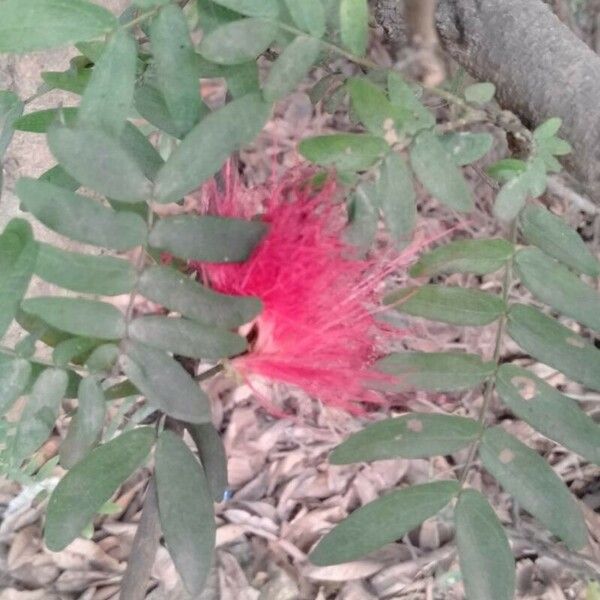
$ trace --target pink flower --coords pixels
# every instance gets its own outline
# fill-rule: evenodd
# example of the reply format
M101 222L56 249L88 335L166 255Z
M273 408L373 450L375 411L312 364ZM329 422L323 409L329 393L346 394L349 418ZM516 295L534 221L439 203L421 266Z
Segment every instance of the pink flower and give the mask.
M268 231L246 262L233 264L195 263L190 264L214 290L232 295L246 295L260 298L264 306L262 313L242 331L250 341L250 351L231 360L233 367L250 383L253 375L297 386L324 403L355 413L365 412L360 403L383 404L384 396L372 388L392 378L373 369L374 362L389 350L391 343L403 337L404 331L377 320L385 279L413 255L413 249L363 258L355 247L344 241L347 219L344 205L336 199L336 184L330 181L317 191L311 184L311 172L298 170L279 182L271 182L256 189L246 189L227 167L224 172L225 190L221 192L214 181L203 187L201 202L203 213L248 219L260 218L269 225Z

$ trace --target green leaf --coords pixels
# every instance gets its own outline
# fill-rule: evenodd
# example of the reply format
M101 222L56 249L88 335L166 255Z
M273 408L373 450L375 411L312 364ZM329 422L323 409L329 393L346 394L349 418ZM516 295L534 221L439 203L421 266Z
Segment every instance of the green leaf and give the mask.
M178 200L217 172L232 152L253 140L269 117L270 107L258 94L249 94L235 100L204 118L186 137L173 153L167 162L160 170L156 179L155 195L157 200L164 203Z
M155 348L166 350L175 354L200 359L219 359L233 356L243 353L247 348L246 340L240 336L227 330L205 325L189 319L158 316L141 316L130 323L129 332L131 339L144 343Z
M59 89L79 95L83 94L91 77L92 70L87 68L81 69L71 68L64 72L42 72L41 76L44 83L52 89Z
M47 369L39 375L33 386L32 390L19 419L12 449L12 455L13 463L17 466L39 448L47 439L52 431L59 413L60 405L66 391L68 380L66 372L59 369Z
M404 160L396 152L387 156L379 172L379 178L376 184L376 192L386 225L393 240L400 248L405 245L411 240L416 220L416 195L410 170Z
M62 250L54 246L40 242L35 271L36 275L48 282L76 292L111 296L129 293L133 288L136 278L135 270L130 262L109 256L95 255L86 255Z
M127 341L123 343L123 348L126 353L120 360L123 371L146 398L149 403L174 418L193 423L202 423L211 422L210 407L208 398L196 383L180 364L164 352L136 342Z
M119 138L120 143L125 151L129 153L138 163L146 177L152 180L164 162L156 150L137 127L127 121ZM28 114L22 117L15 123L20 130L36 133L46 133L53 123L62 117L67 125L75 124L78 113L78 108L62 108L58 109L49 109ZM40 179L47 181L74 191L80 186L79 182L69 176L61 167L57 165L45 173Z
M367 251L373 242L377 231L379 219L379 213L374 185L372 184L360 184L350 197L348 210L351 221L345 232L345 239L352 245L365 251Z
M567 546L573 550L581 549L587 542L587 529L580 508L566 486L541 456L499 427L495 427L486 430L483 436L479 454L484 466L500 483L504 489L514 496L521 506L535 517L553 533L566 542Z
M159 129L175 137L180 138L186 133L177 126L174 121L167 106L165 98L157 88L150 84L146 83L135 90L134 99L135 107L139 114L151 124L155 126Z
M439 481L410 487L389 493L380 498L361 507L339 524L323 538L309 556L310 562L320 566L338 564L355 560L379 548L400 538L445 507L459 491L459 484L455 481Z
M119 597L140 600L140 594L145 594L155 560L162 532L161 531L156 492L155 477L152 477L147 487L141 515L131 547L126 569L120 582Z
M341 0L339 7L340 29L341 40L343 44L349 51L358 56L363 56L366 52L369 36L368 26L369 14L367 0Z
M471 600L513 600L515 592L515 561L503 527L496 514L483 495L472 489L466 489L460 495L455 510L456 539L459 557L467 598Z
M553 117L545 121L533 130L533 139L537 142L551 138L555 136L558 132L562 124L562 119L557 117Z
M325 166L332 165L342 171L357 171L366 170L388 153L389 147L383 138L367 134L346 133L318 136L304 139L299 145L299 151L306 159L317 164Z
M123 434L91 451L85 458L75 465L59 483L50 497L47 510L44 538L47 547L52 551L60 551L76 538L93 518L95 513L107 502L121 484L136 470L144 464L154 442L155 437L154 428L142 427Z
M390 71L388 74L388 90L391 103L401 110L401 131L406 134L411 136L424 129L429 129L435 126L436 122L434 115L418 100L412 87L396 72Z
M534 198L540 196L545 190L547 182L546 168L542 159L537 157L526 164L526 170L516 177L510 180L503 186L498 195L494 207L494 212L497 217L506 221L510 221L516 218L525 205L526 198L530 196Z
M547 437L576 452L591 462L600 465L600 427L581 409L575 401L559 392L553 387L527 370L508 364L500 366L496 381L496 388L500 397L516 415Z
M19 310L16 316L17 323L26 331L30 333L47 345L53 347L66 340L71 339L71 335L51 327L39 318Z
M82 0L4 0L0 4L0 53L22 53L62 46L98 37L107 33L117 25L116 19L109 11L95 4Z
M494 139L492 135L488 133L454 132L440 136L440 140L446 151L457 166L463 166L475 162L487 154L492 147Z
M431 131L424 131L418 134L411 145L410 154L412 167L420 181L429 192L443 203L453 209L465 212L472 210L474 205L471 192L461 173L454 163L450 154L446 151L439 138Z
M275 39L279 31L277 25L273 22L257 18L246 18L223 25L208 34L202 41L199 47L200 54L209 61L219 64L232 65L243 63L255 59L267 49Z
M478 105L482 105L490 102L493 98L496 90L494 84L487 82L481 82L483 83L478 83L467 86L464 91L464 96L467 101Z
M169 5L170 0L133 0L132 5L144 9L153 8L159 6Z
M457 287L448 287L436 285L427 285L419 287L407 287L388 295L385 299L385 303L399 312L436 321L459 325L479 326L488 324L496 320L504 311L504 304L500 298L478 290L474 290Z
M188 425L187 428L197 448L200 460L204 470L212 497L215 502L221 502L228 488L228 480L227 457L223 442L218 432L212 423L207 423L198 425Z
M78 125L86 127L98 128L115 137L119 136L122 132L132 107L134 86L136 71L136 45L132 37L123 30L118 30L107 44L100 58L95 65L90 80L82 97L78 115Z
M201 466L182 440L173 432L166 430L159 437L156 453L156 480L160 521L168 550L188 592L196 596L201 593L212 565L215 542L216 529L214 519L213 503L206 478Z
M119 349L117 345L108 343L101 345L94 349L85 362L86 367L90 373L104 373L110 371L117 361L120 354Z
M11 142L15 128L15 123L22 114L25 104L19 99L17 95L9 91L0 91L0 161ZM0 192L2 185L2 173L0 167Z
M81 380L78 392L78 406L77 411L71 420L67 434L60 447L60 463L64 468L69 469L83 459L99 440L102 432L106 411L106 401L101 387L95 378L89 377Z
M355 77L348 80L346 86L349 92L352 103L352 109L354 113L370 132L382 136L389 131L394 129L394 126L399 115L398 109L392 105L381 88L367 79Z
M74 107L62 107L58 108L47 109L29 113L21 117L15 121L14 126L16 130L24 131L32 133L46 133L52 124L62 119L68 125L74 125L78 112L78 108Z
M315 105L322 101L326 96L330 96L333 89L341 83L339 75L333 74L328 74L319 79L312 87L308 93L311 102Z
M263 88L263 93L266 100L272 102L279 100L296 89L297 85L304 79L319 56L320 43L317 39L305 36L298 36L287 46L273 64Z
M167 251L182 259L212 262L242 262L247 258L266 232L267 226L262 222L210 216L179 215L160 220L154 227L149 236L149 241L151 246Z
M196 124L200 117L202 104L200 96L198 75L196 65L196 55L190 37L186 19L181 9L172 3L161 10L152 23L150 29L150 40L153 51L157 85L164 98L170 115L180 135L184 135Z
M364 429L352 435L334 449L329 459L331 463L337 465L388 459L400 457L411 458L422 458L451 454L475 441L482 431L482 426L474 420L456 416L440 414L412 413L397 418L387 419L369 425Z
M98 301L80 298L56 297L38 297L25 300L21 305L24 312L40 318L51 326L68 333L75 335L110 340L121 339L125 334L125 321L122 313L113 305Z
M505 184L501 189L496 198L493 211L495 216L504 221L511 221L516 218L525 205L529 189L526 179L522 176L518 176Z
M93 189L108 197L127 202L135 202L151 198L152 187L139 164L118 140L99 129L86 127L73 129L63 126L53 125L48 131L48 143L53 154L66 171L84 185Z
M93 199L75 194L62 188L37 180L22 178L17 182L16 192L23 204L24 208L50 229L71 239L90 244L109 248L119 251L124 251L144 243L148 231L144 222L138 215L127 212L117 212L103 206Z
M67 388L63 398L69 399L76 398L78 386L81 379L80 375L73 371L68 371L67 373L68 381ZM32 369L30 383L23 393L25 395L31 392L33 384L39 375L48 368L47 364L32 359L30 361Z
M600 275L600 263L592 254L577 232L572 229L560 218L541 206L537 205L529 205L523 211L520 218L520 226L525 239L530 243L538 247L546 253L579 272L594 276Z
M233 329L251 321L262 311L262 303L256 298L250 297L228 296L213 291L181 273L169 267L153 266L144 271L140 278L139 292L147 298L180 314L185 317L199 321L205 324L228 329Z
M562 372L569 377L593 389L600 391L600 351L592 344L576 333L532 307L519 304L515 304L510 309L508 315L508 333L517 343L522 348L540 361Z
M84 337L72 337L57 344L54 349L52 354L53 362L59 367L65 367L71 362L83 362L83 359L89 355L91 351L100 344L100 340Z
M489 175L501 182L509 181L517 177L526 171L528 165L523 160L510 158L501 159L485 169Z
M222 25L235 21L240 19L242 15L239 13L226 8L217 4L211 0L197 0L197 8L199 20L203 34L207 34L213 31Z
M381 371L394 375L399 379L389 384L395 390L418 389L432 391L447 392L474 388L487 378L493 374L494 366L493 362L483 362L477 355L455 352L428 353L403 351L403 352L391 354L377 361L376 368Z
M315 37L320 38L324 35L326 29L325 12L321 0L303 0L301 3L296 0L284 0L287 8L296 26L300 29L311 34Z
M532 198L536 198L543 194L547 185L547 177L545 164L543 159L539 157L535 157L529 161L527 171L521 177L526 179L529 191Z
M80 186L79 182L66 173L60 165L56 165L42 174L39 178L39 180L70 191L76 191Z
M8 224L0 237L0 339L4 336L18 311L20 303L27 290L36 264L37 248L30 224L22 219L13 219Z
M225 78L229 93L235 99L239 98L245 95L259 91L259 73L256 61L250 61L250 62L229 66L225 70Z
M217 4L241 14L252 17L261 17L275 19L279 16L279 9L278 0L212 0Z
M565 315L573 318L592 329L600 330L600 295L592 288L586 285L581 279L568 269L536 248L525 248L516 253L515 260L516 270L523 284L540 300Z
M567 141L556 137L552 137L545 139L541 139L537 141L537 151L545 160L546 155L555 156L563 156L572 152L573 148Z
M23 393L28 385L31 375L31 366L29 361L19 358L6 360L3 356L0 360L0 417L6 413Z
M415 277L432 277L444 273L471 273L482 275L495 272L507 264L514 251L513 245L505 240L501 239L477 239L473 240L458 240L439 247L426 254L410 268L410 276Z

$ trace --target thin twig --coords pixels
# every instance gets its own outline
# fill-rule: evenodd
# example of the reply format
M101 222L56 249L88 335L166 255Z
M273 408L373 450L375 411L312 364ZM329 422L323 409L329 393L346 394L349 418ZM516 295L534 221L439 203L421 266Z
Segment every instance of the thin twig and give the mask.
M478 422L481 427L480 433L470 446L468 456L459 479L460 486L464 485L469 472L472 466L485 430L485 421L492 398L495 387L497 372L500 365L500 360L505 327L507 318L506 313L508 306L508 300L512 276L512 257L506 262L503 280L502 299L505 308L505 312L500 316L496 333L494 352L493 354L494 370L490 377L487 380L484 387L482 407L479 412ZM512 222L510 232L510 239L514 242L516 235L516 223Z

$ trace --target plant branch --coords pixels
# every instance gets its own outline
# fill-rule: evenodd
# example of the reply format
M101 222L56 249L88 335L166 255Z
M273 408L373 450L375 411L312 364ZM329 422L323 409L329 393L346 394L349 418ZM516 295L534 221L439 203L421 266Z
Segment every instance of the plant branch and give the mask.
M136 298L139 291L139 284L140 278L145 266L147 247L146 242L140 246L140 251L134 266L136 274L136 280L131 292L125 314L126 336L127 338L129 331L129 327L132 317ZM149 232L152 227L154 216L151 206L148 203L147 227Z
M477 437L470 445L468 456L458 482L463 487L469 472L472 466L485 430L485 420L492 400L495 387L497 372L500 365L501 352L507 317L508 301L511 283L512 283L512 266L513 258L511 257L507 262L505 266L503 281L502 298L504 306L504 312L499 318L492 361L494 362L494 370L491 376L487 380L484 386L482 405L479 412L478 422L481 427L481 430ZM516 222L512 222L510 232L510 238L514 243L516 236Z

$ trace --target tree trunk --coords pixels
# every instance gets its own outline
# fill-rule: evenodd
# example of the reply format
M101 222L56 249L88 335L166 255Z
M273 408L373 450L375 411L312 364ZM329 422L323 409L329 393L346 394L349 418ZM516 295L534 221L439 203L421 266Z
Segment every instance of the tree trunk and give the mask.
M574 146L574 153L566 159L565 164L580 181L596 202L600 203L600 58L565 26L559 20L541 0L438 0L436 17L438 32L447 51L477 79L494 82L497 89L497 97L501 105L520 116L527 125L534 126L551 117L559 117L564 120L560 134Z

